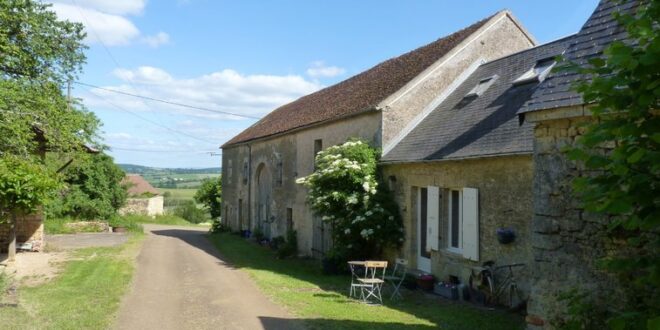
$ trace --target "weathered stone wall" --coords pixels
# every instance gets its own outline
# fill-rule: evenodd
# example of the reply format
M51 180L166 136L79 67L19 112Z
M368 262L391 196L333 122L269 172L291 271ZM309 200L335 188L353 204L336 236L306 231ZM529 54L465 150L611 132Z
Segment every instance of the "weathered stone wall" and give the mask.
M617 286L611 277L598 270L596 262L615 248L613 242L605 236L607 219L590 214L582 209L574 195L571 182L576 177L590 174L571 160L560 150L566 146L573 145L584 130L578 125L589 118L583 117L573 117L569 119L551 119L559 116L547 116L542 120L537 122L535 128L534 155L534 214L531 227L532 259L532 290L528 305L528 320L530 329L554 329L560 324L566 311L566 302L559 299L560 295L572 289L588 290L592 299L610 304L623 300L617 298ZM545 117L542 115L536 115L537 119Z
M401 252L403 257L409 260L412 268L417 268L418 243L417 238L417 191L418 187L436 186L443 188L477 188L479 192L479 239L480 261L474 262L447 250L448 243L445 239L447 230L447 213L441 209L439 251L431 251L431 272L441 279L445 279L450 275L458 276L463 283L467 283L472 267L481 265L484 261L493 260L498 264L525 263L530 259L529 244L529 226L532 216L532 160L530 155L523 155L458 161L406 164L396 164L384 166L385 179L394 179L393 189L404 221L406 239ZM503 246L497 241L496 230L501 227L512 227L517 235L515 242ZM530 266L515 272L520 288L525 292L529 292L529 278Z
M324 148L341 143L351 138L361 138L380 147L380 130L381 116L380 112L370 112L362 115L309 128L273 138L230 147L223 149L222 175L223 185L223 218L233 230L254 229L257 223L257 170L262 166L270 172L272 192L272 199L269 212L274 219L269 229L272 237L286 234L286 225L287 209L291 208L292 214L293 228L298 232L299 253L311 255L314 225L313 214L306 203L307 190L294 182L298 178L311 174L314 168L314 141L320 139ZM244 177L244 164L248 164L248 176ZM242 204L242 212L239 211L239 199ZM280 181L279 170L280 163L282 174ZM243 220L239 220L239 212L242 213Z
M163 213L163 204L164 200L163 196L156 196L149 198L131 198L127 199L126 204L118 211L120 215L131 214L138 214L151 216L162 215Z
M17 243L27 243L32 244L32 251L42 251L44 244L44 234L43 221L44 217L42 212L37 212L37 213L19 217L16 227L16 237ZM9 242L10 230L9 224L0 224L0 251L5 253Z
M386 148L432 101L443 93L466 69L479 60L490 61L531 47L536 45L509 13L504 12L495 17L472 36L467 39L458 47L439 60L399 91L382 102L380 106L384 109L383 122L383 144Z

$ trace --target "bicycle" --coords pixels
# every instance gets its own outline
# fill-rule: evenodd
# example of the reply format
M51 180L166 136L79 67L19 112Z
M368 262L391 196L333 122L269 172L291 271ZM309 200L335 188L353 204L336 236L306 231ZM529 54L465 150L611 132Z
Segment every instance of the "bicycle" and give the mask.
M496 266L494 261L486 261L477 272L473 269L469 279L469 285L471 289L480 291L485 294L486 302L487 305L496 305L501 299L504 294L509 293L505 305L513 310L519 309L526 304L526 300L517 285L513 271L513 268L524 267L524 263L518 263ZM504 269L509 269L502 278L497 281L495 274Z

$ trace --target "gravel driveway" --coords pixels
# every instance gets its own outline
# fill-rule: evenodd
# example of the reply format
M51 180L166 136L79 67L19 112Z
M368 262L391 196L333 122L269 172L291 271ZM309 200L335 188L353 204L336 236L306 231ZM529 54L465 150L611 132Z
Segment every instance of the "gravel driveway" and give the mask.
M104 247L121 245L127 241L128 237L127 233L79 233L77 234L68 234L46 235L45 238L46 244L56 249L75 249L89 247Z

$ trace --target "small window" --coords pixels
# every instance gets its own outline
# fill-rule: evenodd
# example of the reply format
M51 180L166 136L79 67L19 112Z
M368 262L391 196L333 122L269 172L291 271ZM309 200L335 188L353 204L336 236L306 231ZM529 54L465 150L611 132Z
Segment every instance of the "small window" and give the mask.
M243 183L246 184L248 183L249 170L248 161L246 160L244 160L243 167Z
M232 160L230 160L232 159L228 160L228 164L227 175L229 180L233 179L232 178L233 171Z
M482 95L492 84L497 78L498 76L496 75L491 77L490 77L480 80L478 84L471 90L466 95L467 98L477 97Z
M283 186L283 161L281 155L277 155L276 158L276 168L277 178L276 182L279 187Z
M556 63L554 57L542 59L536 62L535 66L526 72L514 81L513 84L516 85L524 84L532 82L542 82L547 76Z
M462 234L461 236L462 228L462 214L461 210L462 206L461 193L459 190L451 190L449 194L448 213L448 222L449 226L448 235L448 242L449 244L448 249L455 252L461 252L462 246Z
M314 141L314 151L313 155L314 155L313 161L314 165L314 170L316 170L316 163L315 158L316 160L316 155L321 151L322 151L323 146L322 139L317 139L315 140Z
M293 230L293 212L292 208L287 208L286 211L286 221L287 231L289 231Z

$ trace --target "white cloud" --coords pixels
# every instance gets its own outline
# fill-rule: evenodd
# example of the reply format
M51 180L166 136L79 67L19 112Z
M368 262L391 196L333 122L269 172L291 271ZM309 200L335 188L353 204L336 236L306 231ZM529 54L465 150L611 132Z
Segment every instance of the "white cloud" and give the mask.
M102 43L108 46L123 46L138 42L142 42L154 48L170 42L168 33L162 32L149 36L143 36L141 32L127 16L141 14L145 8L146 0L84 0L72 1L52 0L48 2L53 4L52 9L60 19L68 20L84 24L87 33L86 42L91 44Z
M144 66L133 70L117 69L112 73L125 83L113 86L104 86L106 88L195 106L251 116L261 116L280 106L319 89L324 86L297 75L247 75L228 69L192 78L178 78L159 68ZM92 95L86 93L82 95L86 105L92 107L99 106L111 109L105 100L131 111L155 111L172 114L184 114L199 117L222 119L241 119L235 116L208 112L144 100L99 89L91 89Z
M155 48L169 43L170 39L169 35L164 32L160 32L156 34L155 35L149 36L143 38L143 42L150 46L150 47Z
M306 73L311 77L316 78L324 77L327 78L343 75L346 71L345 69L340 67L334 66L328 66L322 61L317 61L312 63L311 67L307 69Z

